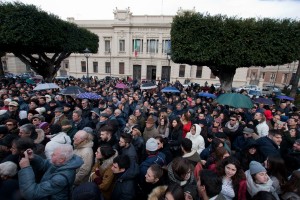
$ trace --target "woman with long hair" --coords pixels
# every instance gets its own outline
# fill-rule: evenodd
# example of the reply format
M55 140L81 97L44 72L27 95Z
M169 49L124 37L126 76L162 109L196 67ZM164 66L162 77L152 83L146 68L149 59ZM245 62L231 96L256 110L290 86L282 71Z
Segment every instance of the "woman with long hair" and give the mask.
M225 147L218 147L209 157L206 162L205 167L206 168L211 170L215 172L216 172L216 165L221 162L222 162L222 160L230 156L230 154L226 149Z
M190 117L188 113L188 112L186 112L182 114L181 117L181 121L183 126L182 129L183 129L182 138L185 138L187 133L190 131L192 124L191 119L190 121Z
M175 118L177 119L173 119L171 124L170 125L170 133L168 137L168 142L170 146L170 149L174 157L179 156L180 154L180 147L182 139L183 132L182 125L182 124L179 118Z
M132 132L132 127L136 125L137 123L137 117L133 115L130 115L128 119L128 122L127 122L123 132L129 134Z
M235 158L231 156L222 160L222 161L217 167L217 174L222 177L222 188L221 192L225 198L227 200L237 199L238 200L242 200L246 199L246 179L245 174L240 165L239 161Z
M290 178L282 188L283 195L280 197L284 200L296 200L300 199L300 171L298 170L297 170L293 172Z
M265 166L267 170L268 174L273 182L273 186L275 189L278 195L282 194L281 188L287 181L287 172L284 160L280 157L273 156L269 156L265 162Z
M112 191L113 191L113 184L114 175L111 169L111 168L113 164L113 159L118 156L118 155L117 151L112 148L112 147L108 145L99 146L95 154L96 155L95 159L95 163L92 169L92 171L90 177L90 181L92 181L96 183L102 193L105 200L110 199Z
M159 133L163 138L167 138L169 135L169 125L167 113L163 112L161 113L160 114L158 120L158 125L157 129Z

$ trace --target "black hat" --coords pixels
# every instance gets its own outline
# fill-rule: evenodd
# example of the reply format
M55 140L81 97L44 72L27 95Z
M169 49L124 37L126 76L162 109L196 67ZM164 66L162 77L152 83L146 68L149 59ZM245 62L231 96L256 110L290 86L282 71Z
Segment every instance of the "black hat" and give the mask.
M207 126L207 121L205 119L201 119L200 121L199 119L199 124L201 124L205 126Z
M8 135L6 134L8 134L8 130L6 126L4 125L0 125L0 134Z
M132 131L134 129L138 129L142 134L143 131L139 125L135 125L132 127Z
M49 100L49 103L56 103L56 102L53 98L50 102Z
M65 105L64 103L64 107L67 107L72 108L73 107L70 103L66 103Z
M227 139L227 135L223 132L218 132L214 134L216 135L215 136L216 138Z
M94 108L90 111L96 114L98 116L100 116L100 109L98 108Z

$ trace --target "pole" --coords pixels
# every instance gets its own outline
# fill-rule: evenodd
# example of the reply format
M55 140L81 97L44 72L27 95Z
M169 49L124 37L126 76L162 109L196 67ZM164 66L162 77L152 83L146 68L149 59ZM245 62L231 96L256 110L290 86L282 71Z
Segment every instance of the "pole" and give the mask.
M87 84L89 87L89 74L88 61L88 57L86 57L87 61Z
M278 66L275 78L274 77L274 82L273 86L275 86L278 74L280 64L279 66L278 64Z

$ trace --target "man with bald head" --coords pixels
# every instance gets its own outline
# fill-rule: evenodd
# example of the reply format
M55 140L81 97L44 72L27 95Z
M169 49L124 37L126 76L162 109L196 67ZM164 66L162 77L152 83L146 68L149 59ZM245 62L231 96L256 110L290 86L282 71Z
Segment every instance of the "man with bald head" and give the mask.
M84 162L82 166L76 171L76 176L75 180L74 185L78 185L82 183L87 182L92 166L94 158L94 155L92 147L93 147L93 136L85 131L84 130L80 130L74 135L73 142L74 150L74 154L82 158L83 162Z

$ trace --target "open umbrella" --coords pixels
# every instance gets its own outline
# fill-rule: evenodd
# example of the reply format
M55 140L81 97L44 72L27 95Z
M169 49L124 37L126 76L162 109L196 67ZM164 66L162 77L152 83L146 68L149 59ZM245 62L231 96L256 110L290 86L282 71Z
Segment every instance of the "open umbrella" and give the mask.
M216 100L219 104L221 104L231 106L237 108L252 108L253 106L253 104L250 98L247 96L237 93L227 93L219 96Z
M128 86L123 83L118 83L118 85L117 83L115 87L119 89L128 89Z
M89 92L83 92L85 93L81 93L77 95L78 98L83 99L97 99L101 98L101 96L95 93Z
M176 93L180 93L180 92L177 88L173 87L166 87L162 89L161 92L165 92Z
M77 95L81 93L84 93L85 91L84 89L77 86L70 86L68 87L67 87L61 90L61 94L66 95Z
M151 82L147 82L149 83L145 83L141 85L140 89L143 90L154 89L158 87L153 83Z
M272 99L265 98L259 97L261 98L257 98L252 101L256 103L261 103L267 105L271 105L275 104Z
M53 83L42 83L38 84L33 90L36 91L41 90L56 89L61 89L57 84Z
M216 95L209 93L204 92L200 92L199 94L198 92L198 96L202 97L211 98L215 99L216 97Z
M277 99L284 100L294 101L294 98L288 96L280 95L281 96L276 96Z

